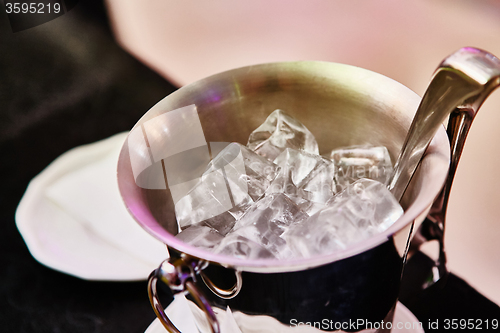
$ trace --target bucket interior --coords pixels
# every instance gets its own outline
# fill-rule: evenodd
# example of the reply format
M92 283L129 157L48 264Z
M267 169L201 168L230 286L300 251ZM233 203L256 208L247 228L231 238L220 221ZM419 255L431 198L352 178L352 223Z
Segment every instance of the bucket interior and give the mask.
M439 130L402 201L405 214L387 231L367 241L337 253L287 262L276 260L246 260L219 255L201 250L180 241L174 237L179 230L174 209L174 201L184 193L194 179L201 176L213 155L228 143L237 142L246 145L250 133L263 123L273 110L282 109L305 125L314 135L318 143L320 154L328 154L332 149L355 145L387 146L394 164L420 99L415 93L393 80L376 73L352 66L322 62L292 62L257 65L233 70L215 75L181 88L158 103L141 118L130 133L120 155L118 166L118 182L124 202L132 215L151 234L178 251L228 266L251 270L274 267L278 270L314 266L358 253L376 245L411 222L431 204L444 182L449 161L449 146L444 129Z

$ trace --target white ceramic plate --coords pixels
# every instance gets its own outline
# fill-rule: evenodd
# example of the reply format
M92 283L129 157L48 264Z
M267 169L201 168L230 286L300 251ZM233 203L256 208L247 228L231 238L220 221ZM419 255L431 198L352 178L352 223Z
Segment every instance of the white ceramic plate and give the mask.
M128 213L119 196L116 180L116 164L119 151L126 137L126 133L121 133L101 141L72 149L59 157L30 182L16 212L16 224L34 258L43 264L56 270L85 279L122 281L145 280L149 274L168 254L165 246L147 233L136 223Z
M238 312L232 313L229 309L225 311L217 308L213 308L216 314L220 324L222 333L306 333L324 332L318 329L305 326L297 327L287 326L268 316L251 316ZM180 329L182 333L189 333L210 332L205 322L204 315L202 311L193 303L187 300L182 296L176 296L175 300L167 307L166 312L174 324ZM398 302L394 316L392 333L424 333L417 318L401 303ZM144 333L166 333L167 331L162 325L156 318ZM366 332L372 332L376 330L366 330Z

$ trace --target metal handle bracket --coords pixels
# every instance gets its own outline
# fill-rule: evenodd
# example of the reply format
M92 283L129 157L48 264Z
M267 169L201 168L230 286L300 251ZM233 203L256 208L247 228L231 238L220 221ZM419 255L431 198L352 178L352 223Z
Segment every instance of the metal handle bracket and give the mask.
M152 306L157 316L164 327L171 333L181 333L168 317L159 299L157 291L157 282L160 280L167 284L175 294L181 292L190 294L194 299L200 308L204 311L213 333L220 333L220 327L214 312L204 295L196 288L195 281L196 274L195 273L196 267L180 258L172 264L167 260L161 263L159 267L151 273L148 279L148 295Z

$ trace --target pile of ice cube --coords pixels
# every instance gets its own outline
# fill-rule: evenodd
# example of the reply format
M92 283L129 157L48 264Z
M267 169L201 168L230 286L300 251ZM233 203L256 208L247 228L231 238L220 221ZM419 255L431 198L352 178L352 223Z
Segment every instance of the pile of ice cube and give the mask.
M281 110L274 110L260 127L251 133L247 146L232 142L212 160L197 184L175 206L176 215L181 231L176 237L187 243L217 253L251 259L263 258L284 259L331 253L384 231L403 214L403 209L388 190L386 185L393 170L389 154L385 147L354 146L333 150L328 157L320 157L317 143L311 132L302 124Z

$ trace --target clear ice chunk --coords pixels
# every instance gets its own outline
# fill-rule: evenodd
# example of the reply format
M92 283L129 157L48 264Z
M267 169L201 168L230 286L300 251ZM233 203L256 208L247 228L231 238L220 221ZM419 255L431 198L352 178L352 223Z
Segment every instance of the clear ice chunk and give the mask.
M317 155L310 154L303 151L295 150L297 149L286 148L274 161L274 163L281 167L280 175L287 175L294 184L299 184L322 162L322 158Z
M190 191L175 204L175 211L177 220L181 229L184 229L192 225L202 222L214 228L222 234L226 234L232 227L237 219L243 214L245 210L253 201L248 194L244 195L238 196L239 192L233 193L228 190L232 187L237 189L237 185L233 183L221 169L208 173L204 174L194 188Z
M279 174L268 189L266 193L283 193L292 199L295 203L300 204L305 200L317 203L326 203L333 195L334 187L334 176L335 168L332 162L318 155L314 155L303 151L287 148L273 161L281 168Z
M268 195L251 206L240 220L236 222L231 234L235 234L246 238L252 241L260 244L270 252L277 258L283 258L288 257L286 242L281 236L288 227L293 224L299 223L309 217L294 202L285 195L281 193Z
M224 235L232 228L235 222L253 202L259 199L264 193L278 173L279 167L241 144L231 143L216 156L209 164L206 170L196 185L182 198L176 203L175 208L177 220L181 229L202 222Z
M369 179L360 179L347 187L344 191L332 198L327 204L326 208L319 211L301 223L292 225L282 236L287 242L294 256L308 257L313 255L331 253L368 238L387 229L403 214L403 210L397 201L383 183Z
M254 152L245 146L238 143L231 143L216 156L210 163L205 173L209 173L218 170L223 170L227 177L230 178L233 184L237 185L237 188L230 188L233 192L249 194L253 201L258 200L264 193L279 173L279 167L275 164Z
M247 238L239 235L235 233L230 233L224 237L219 246L215 249L215 253L231 256L244 259L275 259L274 255L262 245Z
M297 206L310 216L313 215L320 210L326 208L326 204L307 200L303 200L300 202L296 202Z
M303 189L308 195L307 197L310 201L318 203L325 203L333 197L336 189L334 177L335 177L335 166L331 161L324 159L318 156L319 160L317 165L303 181L299 184L299 188Z
M336 190L341 190L358 179L365 178L376 180L386 185L393 171L390 155L386 147L382 146L352 146L333 150L330 155L330 159L334 162L336 170L335 175L336 185L340 188Z
M262 125L261 125L250 134L247 145L250 149L272 161L286 148L291 148L308 152L314 154L319 154L318 145L312 133L301 123L283 111L278 109L271 113Z
M267 189L278 174L279 170L278 166L249 149L245 146L238 144L238 147L240 147L245 164L245 169L246 175L242 176L248 183L248 192L251 197L255 201L262 197Z
M177 238L188 244L201 248L208 250L212 250L219 245L224 237L216 230L208 226L202 225L192 225L182 231L176 235L176 239Z
M298 200L307 198L307 194L300 190L298 186L318 164L318 157L314 155L306 153L293 149L288 148L275 158L274 163L280 167L279 173L267 190L265 194L279 193L283 193L292 198L297 197Z

